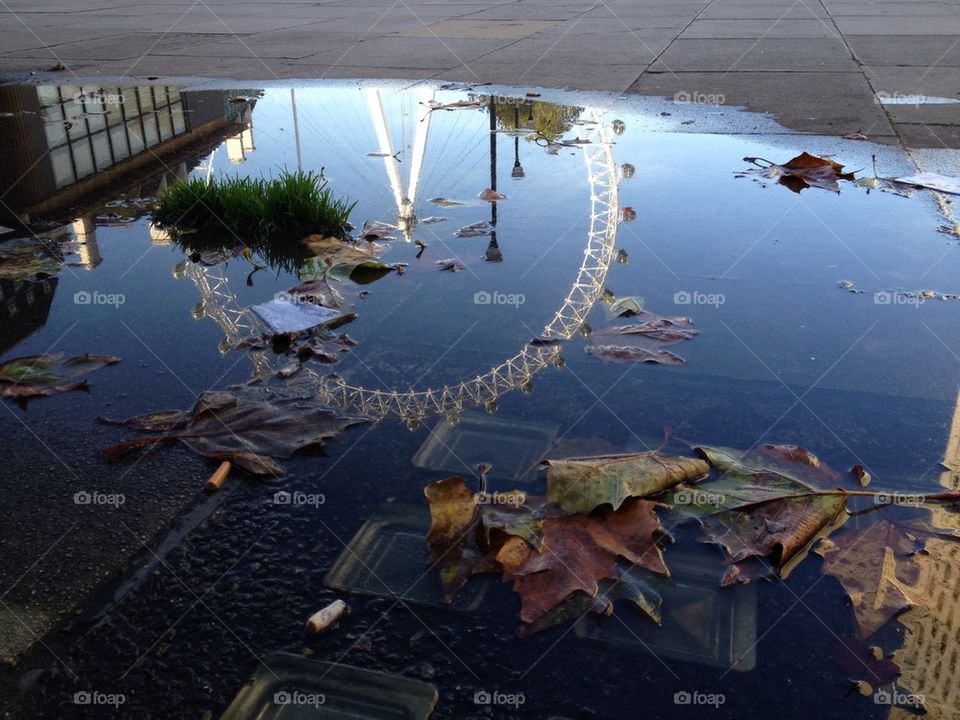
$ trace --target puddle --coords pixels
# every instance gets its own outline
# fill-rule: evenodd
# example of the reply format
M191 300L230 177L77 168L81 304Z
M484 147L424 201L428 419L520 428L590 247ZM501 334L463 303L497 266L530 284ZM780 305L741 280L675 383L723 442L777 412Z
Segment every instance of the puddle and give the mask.
M435 717L627 717L641 701L652 714L756 716L772 705L785 717L905 717L880 697L848 693L850 672L834 659L839 639L857 633L843 590L811 554L785 581L720 589L720 555L680 527L677 579L662 590L671 605L661 632L634 608L621 607L601 626L581 622L517 640L518 602L506 583L475 589L451 612L423 599L426 549L410 539L425 527L424 485L455 472L471 479L478 462L491 462L492 491L543 492L538 458L648 451L658 447L668 426L681 441L739 448L777 442L805 447L840 472L862 463L877 486L910 495L955 487L957 420L960 345L955 330L958 252L948 198L921 189L906 197L842 180L839 194L813 187L799 192L743 174L748 156L784 162L806 150L869 176L874 153L882 178L920 171L901 150L843 139L786 134L768 118L686 104L540 91L363 83L259 88L0 86L2 225L14 229L0 237L0 360L50 352L115 355L122 361L89 375L89 390L5 405L0 424L16 452L8 451L6 533L20 538L0 569L8 591L5 622L43 634L65 621L54 659L38 647L27 664L43 673L7 672L9 682L29 687L17 703L22 714L85 715L74 694L117 699L120 715L152 717L223 712L263 657L287 651L434 684L440 694ZM265 331L259 306L323 275L326 266L301 248L213 232L180 235L150 222L154 200L180 179L279 176L285 171L321 173L335 195L357 203L349 219L358 230L368 220L394 226L375 251L380 263L401 268L367 284L338 283L357 318L343 328L356 344L327 363L310 359L288 381L276 378L292 357L236 345ZM235 470L222 501L197 516L139 573L123 570L184 513L204 502L199 488L214 467L178 446L108 464L98 452L135 434L95 421L191 406L200 393L249 383L259 398L297 395L372 421L326 443L326 458L301 454L282 461L287 477L255 481ZM956 660L945 653L935 674L924 672L941 637L955 637L958 596L950 590L870 640L888 652L901 649L903 676L891 695L921 696L932 717L949 717L956 706ZM668 348L683 364L620 363L596 349L627 298L658 316L689 316L697 334ZM302 620L338 596L353 608L341 627L316 640L303 636ZM923 580L949 585L957 551L939 539ZM392 557L382 593L363 553ZM78 506L79 491L124 496L125 503ZM23 654L31 639L19 631L4 654ZM943 511L938 526L956 528L956 516ZM479 197L488 189L506 196L493 203ZM137 579L115 593L125 571ZM83 620L65 620L79 602Z

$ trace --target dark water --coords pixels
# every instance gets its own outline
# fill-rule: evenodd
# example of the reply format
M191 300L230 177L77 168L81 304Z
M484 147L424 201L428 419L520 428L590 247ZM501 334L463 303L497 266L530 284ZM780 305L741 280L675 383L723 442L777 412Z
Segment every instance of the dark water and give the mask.
M61 395L0 412L6 455L3 574L10 627L59 623L55 638L8 678L7 712L19 717L89 717L74 692L122 693L123 706L97 708L106 717L196 717L221 714L244 680L273 652L286 651L431 682L440 690L436 717L768 717L886 717L891 708L849 691L845 672L834 660L837 639L855 630L844 592L811 555L787 580L721 590L719 556L678 529L676 612L659 632L628 606L598 629L586 621L517 640L519 603L506 584L490 582L478 609L460 612L328 589L322 581L364 521L384 512L423 513L425 484L490 460L497 489L543 490L529 466L557 441L576 441L576 454L656 448L666 427L688 441L745 448L764 442L802 445L840 471L862 462L879 486L919 492L938 488L960 378L955 301L914 302L896 290L956 292L957 243L936 229L946 221L925 191L908 198L845 184L842 194L768 186L735 175L749 155L783 161L802 151L835 155L849 168L867 167L877 151L882 175L911 168L896 150L836 139L751 134L744 117L636 101L560 96L561 105L509 91L493 99L498 132L490 135L491 106L426 114L420 102L476 98L465 91L345 86L268 89L251 104L227 101L247 90L104 89L124 96L123 110L75 118L67 131L38 105L59 106L77 117L79 87L7 89L5 205L45 238L65 243L66 263L47 284L3 281L3 360L43 352L114 354L123 362L92 375L90 392ZM242 257L172 273L186 251L149 223L147 211L110 201L152 196L179 176L270 175L300 168L324 173L335 193L356 201L353 224L371 219L404 225L379 257L407 268L369 285L348 331L360 344L336 365L297 377L296 387L382 418L327 444L327 456L285 459L286 478L263 481L235 474L213 511L157 557L157 538L173 519L206 501L197 489L212 467L180 448L166 448L135 464L103 462L98 449L131 436L94 420L190 406L199 393L275 372L276 357L228 349L251 325L248 309L299 282L284 262L256 272ZM607 326L609 296L642 296L649 311L690 316L701 335L674 348L686 365L607 364L587 354L582 335L490 376L546 327ZM302 620L335 597L347 598L353 612L338 629L316 640L304 636ZM78 489L124 492L131 499L114 514L77 507L69 500ZM948 665L926 691L930 710L951 718L956 666ZM289 506L272 502L277 489L325 494L323 506ZM379 411L377 390L410 394L403 411ZM493 219L496 236L453 237L459 227ZM895 623L875 642L891 652L908 641ZM483 691L523 697L520 705L476 703ZM676 704L678 691L722 698L722 704ZM584 248L626 253L628 262L594 262ZM548 154L545 138L594 141ZM155 563L133 581L122 568L136 559ZM420 565L381 568L415 583ZM476 197L493 186L508 197L494 206ZM465 265L462 272L441 272L435 262L450 257ZM494 415L470 401L470 393L497 403ZM949 597L924 616L956 613ZM79 590L92 594L76 615L69 610ZM584 263L591 283L570 290ZM446 209L428 201L438 196L464 202ZM633 208L637 219L616 224L622 207ZM336 395L332 369L352 390ZM838 289L840 280L852 281L863 294ZM147 159L133 168L123 154Z

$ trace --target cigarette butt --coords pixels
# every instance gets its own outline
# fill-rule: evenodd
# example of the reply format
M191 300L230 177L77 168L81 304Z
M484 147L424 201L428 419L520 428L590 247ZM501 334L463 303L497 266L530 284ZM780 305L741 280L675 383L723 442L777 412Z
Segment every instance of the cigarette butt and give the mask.
M348 612L348 607L344 601L340 600L336 600L314 614L307 620L306 625L308 632L315 634L326 630Z
M222 486L230 472L232 466L229 461L224 461L205 483L205 489L210 490L217 490Z

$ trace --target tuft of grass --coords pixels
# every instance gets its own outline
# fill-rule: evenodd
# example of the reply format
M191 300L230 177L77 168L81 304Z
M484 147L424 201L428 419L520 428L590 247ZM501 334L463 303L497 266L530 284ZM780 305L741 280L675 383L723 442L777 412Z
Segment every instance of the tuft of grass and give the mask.
M323 177L312 172L299 171L292 173L285 171L281 176L269 179L242 177L226 178L208 183L199 177L171 184L153 207L153 221L159 225L176 229L222 231L244 236L257 235L263 238L301 236L313 233L341 236L348 230L348 218L356 204L334 198Z

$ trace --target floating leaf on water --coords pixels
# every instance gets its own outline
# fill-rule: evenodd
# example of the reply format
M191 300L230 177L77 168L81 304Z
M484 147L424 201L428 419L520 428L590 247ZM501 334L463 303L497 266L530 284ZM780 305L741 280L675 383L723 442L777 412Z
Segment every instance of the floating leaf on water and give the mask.
M746 157L744 161L757 165L757 169L752 169L747 171L776 181L794 192L798 193L810 186L840 193L839 179L854 180L854 173L844 172L842 165L832 160L815 156L805 152L781 165L762 158Z
M0 242L0 279L17 280L31 280L48 277L58 273L64 261L63 255L56 244L33 238L19 238Z
M489 235L492 229L491 224L487 221L482 221L462 227L454 233L456 237L472 237Z
M611 345L591 345L586 348L587 354L605 361L617 363L628 362L641 362L654 364L677 365L683 365L687 362L677 355L667 350L654 351L638 347L630 347Z
M418 221L421 224L432 224L447 221L448 218L441 216L429 216Z
M377 221L367 220L362 227L359 235L363 239L371 242L385 238L393 231L397 229L396 226Z
M448 103L443 103L435 101L430 101L424 104L428 107L430 112L437 110L448 110L448 111L464 109L476 109L485 107L485 103L479 100L459 100Z
M601 505L608 504L616 511L628 497L643 497L653 495L683 482L695 482L709 473L709 465L704 459L656 453L635 453L631 454L578 458L552 459L543 461L542 466L547 468L547 500L569 513L588 513Z
M272 403L246 399L227 393L213 393L215 402L208 403L204 394L191 411L184 413L187 420L161 435L141 437L106 448L103 454L109 459L117 459L134 449L154 446L162 443L178 440L200 455L217 460L228 460L254 474L281 475L284 471L272 458L288 458L301 449L322 444L327 439L338 436L346 427L366 421L360 418L341 417L309 400L282 400ZM143 428L145 421L141 418L133 418L123 423L135 429Z
M481 200L489 202L495 202L506 199L506 195L492 189L488 188L479 193L478 198Z
M575 592L580 591L591 597L599 595L601 579L618 579L617 558L621 557L652 572L669 575L656 540L662 529L654 511L655 503L636 498L626 501L618 511L603 509L589 515L574 515L545 518L542 527L544 551L540 553L519 537L512 536L497 553L496 558L502 567L504 580L513 580L515 590L521 597L521 619L526 625L536 623Z
M84 376L97 370L120 361L117 357L85 354L62 361L62 354L44 354L17 358L0 364L0 396L15 400L23 405L31 398L48 396L63 392L88 388L88 382Z
M640 296L624 296L626 297L616 298L611 301L607 307L608 314L613 317L626 317L640 314L643 312L644 298Z
M427 202L437 205L441 207L448 207L463 206L465 203L455 200L439 197L435 198L431 199Z
M464 265L456 260L450 258L436 261L439 270L443 271L458 272L464 270Z

